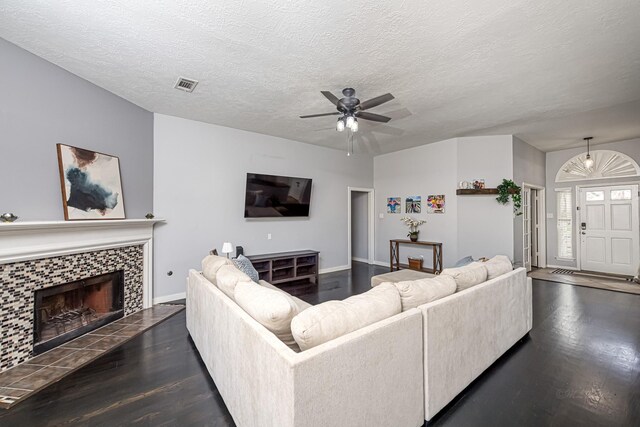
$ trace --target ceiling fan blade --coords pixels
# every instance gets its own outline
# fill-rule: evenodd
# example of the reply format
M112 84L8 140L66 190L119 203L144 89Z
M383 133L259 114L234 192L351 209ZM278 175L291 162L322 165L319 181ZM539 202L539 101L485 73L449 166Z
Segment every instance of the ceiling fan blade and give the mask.
M361 110L364 110L372 108L392 100L394 99L394 97L391 93L387 93L387 94L382 95L363 102L360 104Z
M321 117L323 116L338 115L342 113L335 111L337 112L325 113L317 114L300 116L300 118L306 118Z
M328 91L321 91L322 94L331 102L335 105L337 106L339 101L339 98L338 98L330 92Z
M378 114L367 112L360 111L355 114L357 118L361 118L361 119L379 122L383 122L385 123L390 121L392 119L389 117L383 116Z

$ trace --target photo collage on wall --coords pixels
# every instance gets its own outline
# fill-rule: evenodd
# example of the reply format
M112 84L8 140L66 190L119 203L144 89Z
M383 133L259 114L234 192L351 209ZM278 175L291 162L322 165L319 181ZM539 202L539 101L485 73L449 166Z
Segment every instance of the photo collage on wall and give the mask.
M426 199L426 213L431 214L441 214L445 213L445 195L429 195ZM405 198L404 212L408 214L417 214L422 213L422 200L421 196L409 196ZM387 214L398 214L402 213L402 197L387 197Z

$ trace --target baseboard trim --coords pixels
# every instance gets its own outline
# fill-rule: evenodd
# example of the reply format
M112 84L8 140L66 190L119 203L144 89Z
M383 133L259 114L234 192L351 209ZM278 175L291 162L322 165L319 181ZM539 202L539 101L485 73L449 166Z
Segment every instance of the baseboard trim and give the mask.
M352 257L352 261L360 262L369 264L369 260L367 259L355 257Z
M350 269L350 266L348 265L342 265L344 266L339 266L326 268L322 269L319 270L319 274L322 274L336 272Z
M181 299L185 299L186 297L186 292L181 292L183 293L177 293L175 294L158 297L153 299L153 303L154 305L168 302Z
M575 271L581 271L576 267L571 267L567 266L555 265L547 264L546 268L561 269L563 269Z
M390 263L388 262L378 261L376 260L372 263L375 265L386 267L389 267L390 265Z

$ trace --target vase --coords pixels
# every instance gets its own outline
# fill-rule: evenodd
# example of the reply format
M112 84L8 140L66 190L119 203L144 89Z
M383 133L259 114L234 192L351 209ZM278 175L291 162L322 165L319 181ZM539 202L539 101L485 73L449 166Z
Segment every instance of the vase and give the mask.
M409 233L409 237L412 242L414 242L418 241L418 236L419 232L411 232L413 233Z

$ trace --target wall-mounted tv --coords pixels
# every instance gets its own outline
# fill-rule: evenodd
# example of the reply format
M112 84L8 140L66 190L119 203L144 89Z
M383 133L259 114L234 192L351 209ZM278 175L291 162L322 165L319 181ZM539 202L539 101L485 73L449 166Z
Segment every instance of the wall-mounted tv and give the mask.
M244 218L285 217L309 217L312 179L304 178L248 173L246 183L245 207Z

